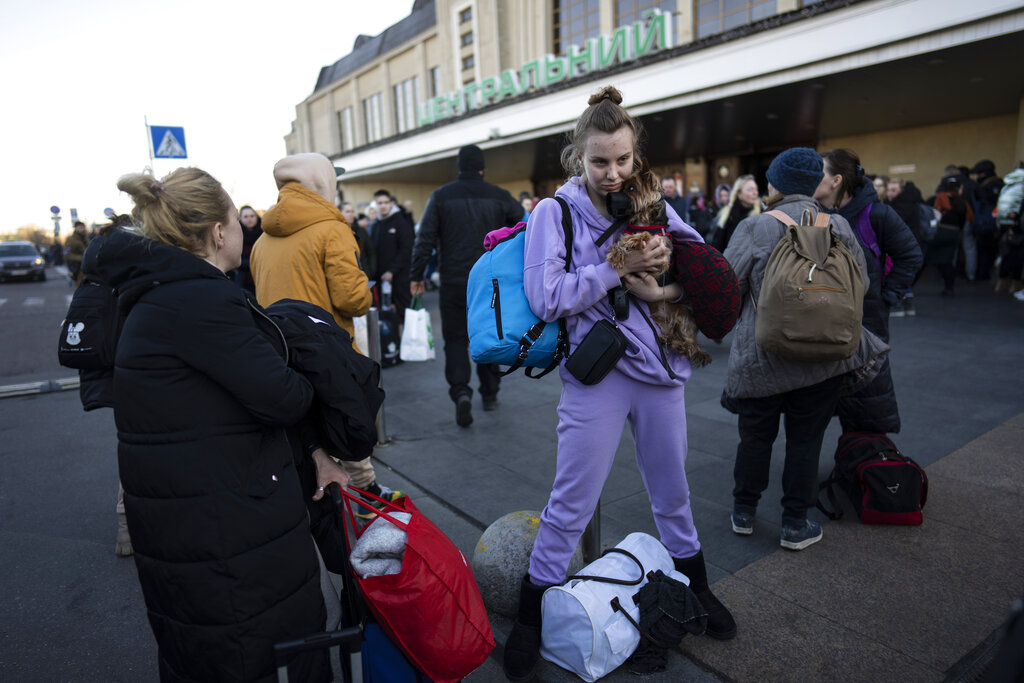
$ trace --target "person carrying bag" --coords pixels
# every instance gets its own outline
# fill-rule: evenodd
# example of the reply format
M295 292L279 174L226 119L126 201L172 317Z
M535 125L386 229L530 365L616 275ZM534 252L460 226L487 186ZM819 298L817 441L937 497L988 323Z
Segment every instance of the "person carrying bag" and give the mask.
M426 361L435 359L435 351L429 311L424 307L421 294L414 294L409 306L405 311L404 325L400 345L400 359L404 361Z
M622 95L609 85L592 96L561 156L569 178L555 193L568 204L574 236L571 254L567 252L561 208L555 198L541 200L530 215L524 246L524 290L533 313L546 322L564 318L572 353L593 344L591 372L572 373L566 364L558 369L563 385L559 409L557 467L550 497L542 515L527 574L522 581L517 618L504 649L504 672L511 681L529 681L540 658L542 620L541 600L547 588L564 583L570 558L597 505L618 446L625 421L629 418L640 468L650 496L656 526L675 568L690 578L690 586L709 613L707 634L720 640L735 637L736 626L730 612L709 590L705 563L689 503L689 488L685 474L686 442L684 387L692 369L686 357L660 347L657 330L650 323L648 302L680 299L680 285L660 286L651 274L662 270L671 250L664 240L651 240L645 249L633 251L618 268L605 261L606 251L617 235L598 240L618 221L608 207L608 197L621 191L625 181L641 167L640 124L621 107ZM672 241L701 241L699 233L684 223L670 206L666 206L667 230ZM618 344L616 331L625 338L625 345ZM608 298L616 289L625 295ZM592 332L596 324L607 329Z

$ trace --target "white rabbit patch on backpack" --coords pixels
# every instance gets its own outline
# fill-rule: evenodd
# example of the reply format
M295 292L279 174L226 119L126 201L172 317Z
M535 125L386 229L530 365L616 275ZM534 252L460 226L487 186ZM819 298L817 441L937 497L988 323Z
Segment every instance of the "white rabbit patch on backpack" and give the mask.
M85 327L85 324L81 322L75 322L77 323L72 323L67 326L67 330L66 343L72 346L76 346L80 344L81 340L80 334Z

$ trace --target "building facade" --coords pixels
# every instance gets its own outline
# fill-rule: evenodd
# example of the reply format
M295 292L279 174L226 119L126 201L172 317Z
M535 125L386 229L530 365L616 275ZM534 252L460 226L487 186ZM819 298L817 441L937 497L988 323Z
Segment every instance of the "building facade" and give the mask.
M454 178L456 150L471 142L486 150L487 179L512 191L548 196L564 179L558 156L589 95L607 83L623 92L625 107L642 120L648 137L647 155L655 171L675 178L681 188L707 191L744 173L755 173L764 192L764 172L773 156L789 146L848 147L857 151L867 172L913 180L928 195L950 162L969 166L986 157L1004 175L1024 156L1024 8L1017 0L687 0L416 0L408 17L376 36L359 36L351 52L320 72L313 93L298 105L291 132L285 138L287 153L322 152L347 169L339 188L346 200L366 203L378 187L388 187L418 218L432 189Z

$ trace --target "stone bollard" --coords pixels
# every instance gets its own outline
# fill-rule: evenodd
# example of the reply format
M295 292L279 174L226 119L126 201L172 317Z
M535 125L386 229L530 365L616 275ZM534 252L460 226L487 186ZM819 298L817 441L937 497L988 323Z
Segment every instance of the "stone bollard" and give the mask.
M492 523L484 532L477 543L472 560L472 567L485 604L489 610L514 619L518 611L518 603L521 581L528 571L529 559L539 527L539 512L527 510L509 513ZM570 561L568 576L577 573L584 565L583 554L579 544Z

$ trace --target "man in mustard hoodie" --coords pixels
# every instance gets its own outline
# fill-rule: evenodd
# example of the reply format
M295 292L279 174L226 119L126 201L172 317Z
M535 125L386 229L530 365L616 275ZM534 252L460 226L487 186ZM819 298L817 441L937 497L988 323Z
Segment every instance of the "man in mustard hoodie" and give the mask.
M334 166L326 156L315 152L287 156L274 166L274 176L279 192L277 203L265 213L262 220L263 234L254 245L251 256L251 271L255 282L257 300L263 307L287 298L313 303L330 312L339 325L354 337L353 317L364 315L370 308L372 300L367 278L359 265L360 252L352 230L335 204L337 176ZM402 493L378 485L370 458L359 461L342 461L353 485L390 500L400 497Z

